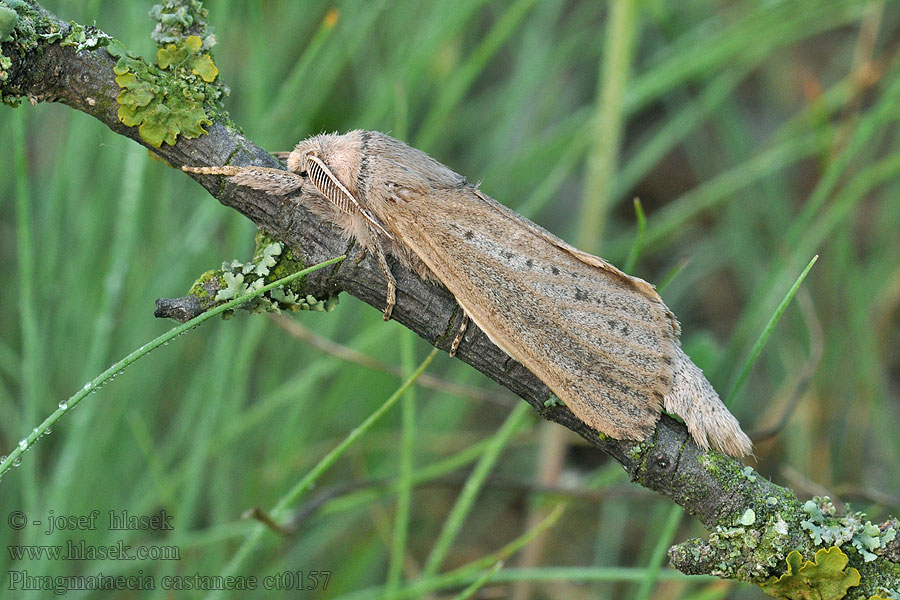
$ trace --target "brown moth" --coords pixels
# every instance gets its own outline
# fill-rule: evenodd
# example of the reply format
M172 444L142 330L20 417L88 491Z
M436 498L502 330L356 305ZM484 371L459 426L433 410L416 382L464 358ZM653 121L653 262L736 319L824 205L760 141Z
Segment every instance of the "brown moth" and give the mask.
M301 193L311 210L333 223L376 257L388 283L384 318L389 319L395 300L395 282L385 258L386 253L428 280L440 282L452 292L466 315L499 347L538 376L584 423L615 439L643 440L652 433L663 409L682 417L697 445L741 457L751 452L752 444L701 372L680 349L678 322L649 283L626 274L599 257L582 252L484 194L463 177L419 150L379 132L356 130L343 135L318 135L303 141L286 155L288 171L258 167L182 167L192 173L226 175L233 183L280 195Z

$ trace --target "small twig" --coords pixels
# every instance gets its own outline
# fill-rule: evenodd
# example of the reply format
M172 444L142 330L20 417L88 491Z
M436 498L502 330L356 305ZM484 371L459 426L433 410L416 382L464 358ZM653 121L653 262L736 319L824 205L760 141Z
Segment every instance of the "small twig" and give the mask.
M254 519L264 524L270 529L281 536L286 537L290 535L291 531L280 525L266 512L258 507L253 507L246 510L241 516L242 519Z
M642 488L631 486L621 486L595 490L559 485L550 485L495 476L487 479L485 488L497 490L518 492L523 495L549 495L569 498L587 502L598 502L611 498L652 498L651 492ZM394 478L382 478L362 481L346 481L337 483L321 490L296 510L282 530L294 535L304 523L314 517L328 502L357 491L371 489L387 489L395 483ZM423 489L439 487L448 487L457 488L463 486L467 480L468 472L436 478L415 484L415 489Z
M835 493L848 500L860 500L865 502L882 506L895 511L900 505L900 495L894 494L889 494L877 489L867 486L845 485L839 485L834 488Z
M400 367L385 363L353 349L318 335L295 320L283 315L270 315L271 319L286 332L320 351L345 361L378 371L390 374L402 379L407 376ZM477 401L496 404L508 408L514 405L514 399L507 394L501 393L488 393L476 387L452 382L425 373L420 376L415 385L447 393Z
M792 487L803 492L803 495L811 496L828 497L841 514L845 511L845 504L837 495L834 490L812 480L789 465L785 465L780 468L780 472L783 478L791 483Z

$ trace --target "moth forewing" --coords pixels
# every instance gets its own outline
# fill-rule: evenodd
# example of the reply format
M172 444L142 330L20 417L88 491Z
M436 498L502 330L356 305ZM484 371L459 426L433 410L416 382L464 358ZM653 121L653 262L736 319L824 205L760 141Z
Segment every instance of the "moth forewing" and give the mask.
M661 411L663 398L671 386L675 333L663 307L635 289L621 284L615 275L577 259L553 238L526 231L518 222L521 216L482 200L473 188L457 190L435 190L396 207L388 221L403 242L410 247L450 290L468 315L498 346L537 375L583 422L615 438L643 439L651 433Z

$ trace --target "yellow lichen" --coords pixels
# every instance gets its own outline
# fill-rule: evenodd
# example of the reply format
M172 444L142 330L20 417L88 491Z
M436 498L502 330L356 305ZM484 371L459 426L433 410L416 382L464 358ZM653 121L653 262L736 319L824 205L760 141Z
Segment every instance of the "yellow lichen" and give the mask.
M771 577L759 586L772 597L787 600L837 600L844 598L849 588L859 585L861 576L856 568L846 568L849 559L837 546L826 549L820 549L816 553L813 561L804 561L802 555L795 549L786 556L787 571L779 577Z

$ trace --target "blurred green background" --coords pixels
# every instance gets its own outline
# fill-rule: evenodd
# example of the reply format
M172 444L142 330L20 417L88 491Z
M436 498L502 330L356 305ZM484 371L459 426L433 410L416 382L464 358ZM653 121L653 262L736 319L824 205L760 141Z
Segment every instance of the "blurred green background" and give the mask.
M900 157L896 145L900 112L900 10L895 2L840 0L625 2L511 0L234 2L206 1L219 43L212 53L231 94L226 103L236 121L261 147L283 151L311 133L359 128L384 130L434 155L502 202L564 237L663 287L662 296L683 323L683 345L724 397L731 391L760 332L797 275L815 253L819 259L731 406L748 432L782 425L756 448L759 471L805 496L828 493L882 518L900 507L900 405ZM240 515L252 506L268 511L326 454L389 397L429 351L427 343L345 294L336 311L283 317L304 330L293 333L276 319L239 313L230 321L213 320L138 362L60 421L0 483L2 516L21 510L32 520L100 511L98 530L44 533L45 527L0 527L0 545L79 543L178 547L181 561L16 559L0 551L3 573L56 574L241 575L331 571L327 590L273 593L272 597L419 597L432 584L437 597L452 597L492 565L475 563L521 536L562 500L568 507L539 544L508 559L478 597L557 598L761 598L753 586L681 576L664 567L666 546L705 532L670 503L630 484L621 468L568 433L514 408L523 404L473 370L440 354L427 371L439 381L415 387L306 492L288 503L297 528L285 537L267 530L247 546L257 527ZM233 258L250 259L255 228L186 177L85 115L57 104L0 108L0 448L4 455L63 401L110 364L173 326L153 318L155 298L182 296L200 273ZM42 4L63 18L97 25L145 57L153 56L151 1L48 0ZM111 531L103 525L109 510L148 515L163 509L173 516L174 531ZM479 494L457 500L477 463L486 476ZM395 370L386 372L347 357L348 348ZM579 567L580 583L569 570L516 571L523 559L529 567ZM640 198L648 225L640 234L633 198ZM339 352L303 340L312 334L337 343ZM116 594L121 597L170 597L159 590ZM111 592L72 593L68 597L107 598ZM465 385L462 394L447 391L440 381Z

